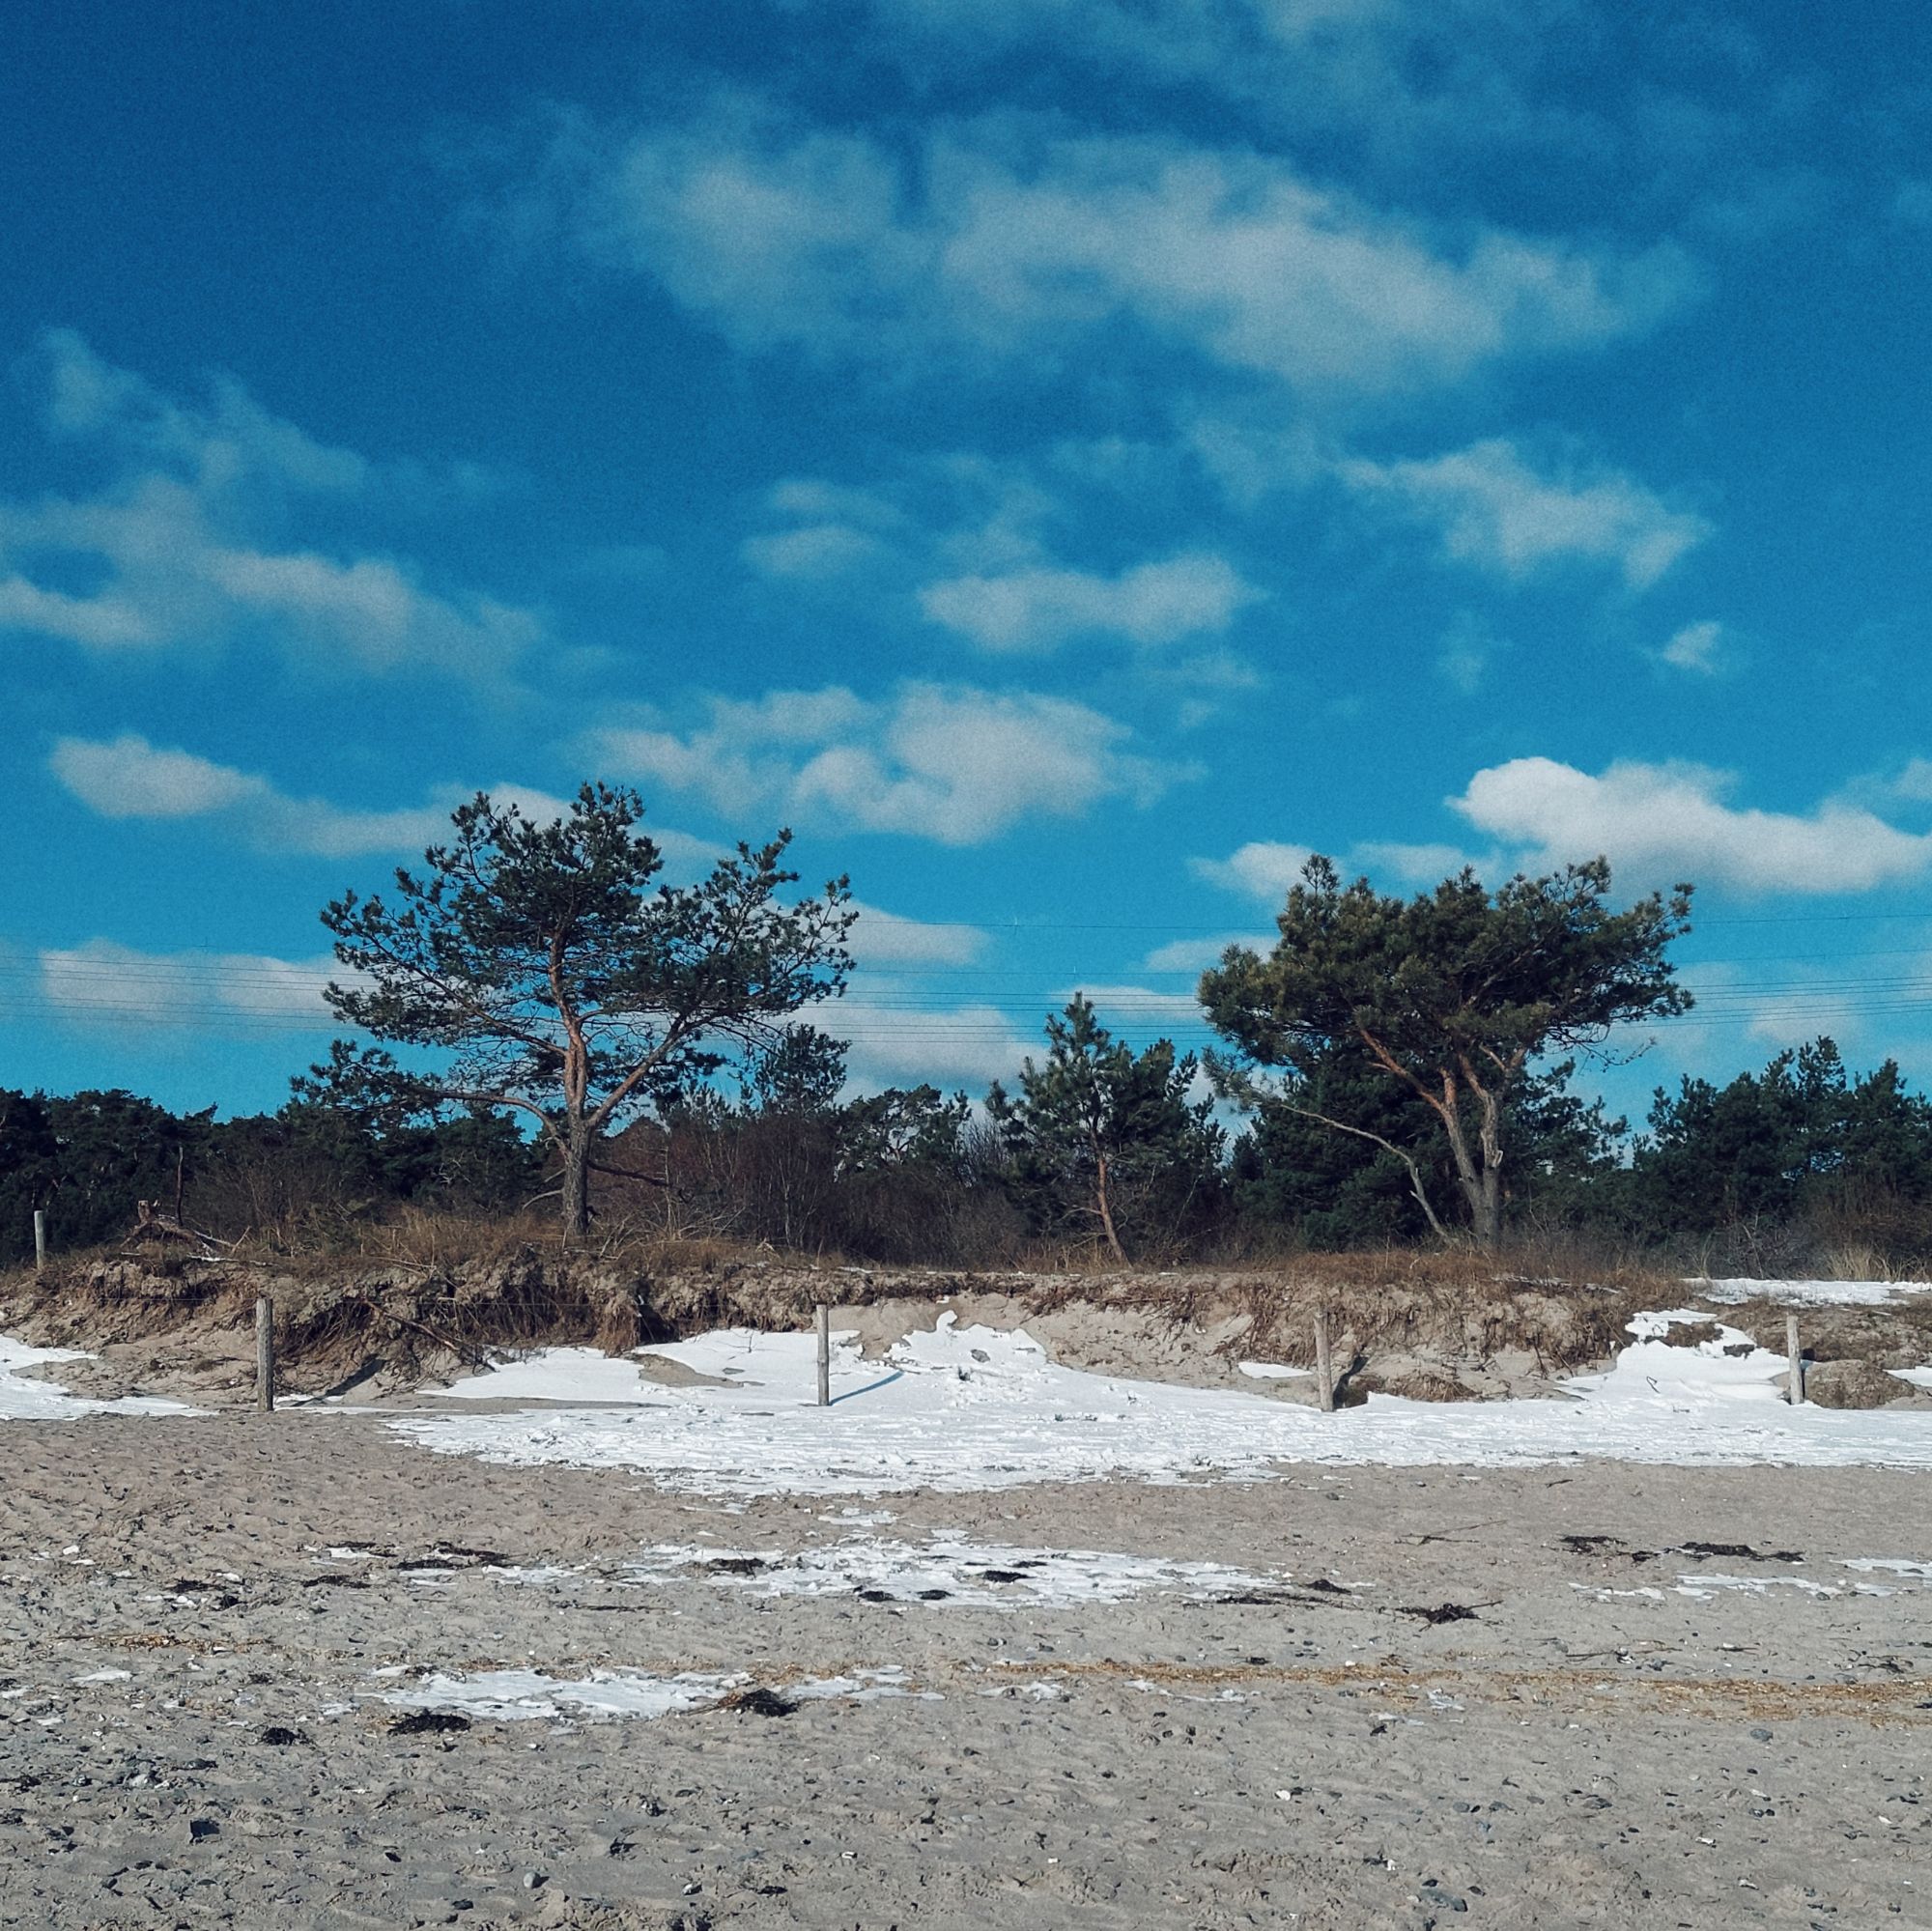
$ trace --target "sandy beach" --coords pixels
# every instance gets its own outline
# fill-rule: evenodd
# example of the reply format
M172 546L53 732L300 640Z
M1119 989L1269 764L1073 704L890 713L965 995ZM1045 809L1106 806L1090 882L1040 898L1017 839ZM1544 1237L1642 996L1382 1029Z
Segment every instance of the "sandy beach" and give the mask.
M4 1424L8 1502L0 1527L0 1922L10 1925L742 1926L1081 1925L1931 1925L1932 1510L1921 1474L1868 1467L1285 1468L1264 1482L1068 1482L973 1493L716 1499L663 1491L624 1468L507 1467L422 1451L373 1412L300 1411ZM891 1586L892 1549L936 1552L915 1589ZM1094 1565L1064 1550L1140 1557L1094 1597Z

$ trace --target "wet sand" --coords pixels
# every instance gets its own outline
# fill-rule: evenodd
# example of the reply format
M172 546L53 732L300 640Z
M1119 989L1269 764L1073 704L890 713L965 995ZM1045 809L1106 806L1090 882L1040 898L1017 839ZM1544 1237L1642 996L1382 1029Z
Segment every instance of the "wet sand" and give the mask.
M1932 1926L1932 1583L1841 1565L1850 1558L1932 1558L1932 1492L1923 1477L1873 1469L1287 1469L1277 1482L1173 1487L1104 1483L883 1499L863 1529L834 1501L715 1502L660 1492L628 1471L502 1467L418 1451L366 1413L0 1423L7 1482L0 1552L0 1925L1087 1926ZM917 1542L952 1530L986 1545L1095 1548L1264 1574L1263 1601L1193 1601L1182 1591L1068 1608L762 1595L756 1576L638 1580L631 1565L661 1544L802 1550L863 1532ZM490 1721L408 1735L393 1728L418 1671L719 1672L775 1690L877 1668L934 1697L805 1700L783 1716L718 1705L654 1719ZM1696 1543L1750 1546L1749 1557L1683 1552ZM1681 1595L1683 1576L1754 1581Z

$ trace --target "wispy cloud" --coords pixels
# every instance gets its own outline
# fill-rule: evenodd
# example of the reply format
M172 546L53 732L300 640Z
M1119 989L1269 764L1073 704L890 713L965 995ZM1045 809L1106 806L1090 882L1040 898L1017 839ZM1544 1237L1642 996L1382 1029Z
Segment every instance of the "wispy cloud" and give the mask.
M1704 675L1714 675L1720 669L1723 645L1725 640L1723 627L1715 620L1704 620L1682 626L1666 640L1658 653L1661 660L1672 667Z
M1281 841L1256 840L1245 843L1225 859L1195 858L1189 862L1192 872L1204 881L1267 902L1283 899L1314 854L1314 848Z
M984 1002L928 1003L914 1007L889 997L874 983L861 983L817 1018L822 1030L850 1042L849 1063L855 1084L867 1088L930 1082L946 1087L956 1083L978 1088L994 1079L1009 1079L1031 1047L1005 1011Z
M539 615L465 588L434 589L411 561L394 555L327 550L294 536L305 499L358 500L394 474L353 452L326 445L264 410L232 382L217 379L210 405L197 408L167 397L137 375L103 362L71 331L47 335L34 368L43 387L47 430L105 456L109 475L95 495L0 502L0 627L104 653L195 649L222 643L270 648L309 663L378 674L417 667L475 680L500 677L545 632ZM76 571L99 580L83 593L65 586Z
M38 956L42 996L70 1021L96 1026L313 1031L334 1024L323 996L327 983L349 977L331 957L289 960L270 955L194 951L150 953L100 938L74 948L43 950Z
M1140 648L1153 648L1224 631L1242 609L1262 596L1223 556L1196 553L1138 565L1114 577L1066 569L1032 568L998 576L963 576L929 584L921 592L920 605L928 618L964 636L987 651L1009 653L1046 652L1079 637L1118 637Z
M1169 942L1150 951L1142 963L1142 971L1159 975L1184 974L1197 975L1216 964L1230 947L1265 951L1274 943L1274 935L1231 930L1220 935L1180 939Z
M1204 1011L1194 993L1151 988L1130 982L1087 982L1068 988L1063 996L1068 998L1077 993L1089 999L1097 1009L1103 1024L1132 1035L1157 1031L1168 1035L1205 1027Z
M1400 885L1429 885L1471 867L1481 873L1494 869L1496 860L1473 857L1453 844L1361 839L1331 855L1344 876L1366 875ZM1249 897L1264 905L1279 906L1291 889L1301 882L1302 870L1314 851L1307 846L1261 839L1242 845L1225 859L1194 858L1189 868L1204 881Z
M54 776L71 795L101 817L120 820L194 818L215 821L244 841L265 849L332 858L424 847L448 829L450 811L465 794L448 790L436 803L391 811L350 810L318 799L296 799L279 792L267 779L178 750L156 747L135 732L109 740L57 739L49 763Z
M653 724L607 726L590 740L595 758L619 774L699 793L728 816L767 810L961 845L982 842L1033 818L1078 817L1101 800L1122 795L1147 805L1185 772L1133 753L1125 726L1082 703L1030 693L994 693L968 686L908 683L886 700L865 700L840 686L809 692L778 692L753 701L712 698L707 723L684 733Z
M156 746L136 732L109 739L59 738L53 747L48 766L65 790L94 812L110 820L195 820L239 841L265 851L334 859L380 853L421 851L449 833L451 812L480 787L440 785L423 805L382 810L349 809L319 798L290 797L264 776L221 764L183 750ZM700 870L721 853L716 844L678 830L652 825L646 828L673 872ZM540 823L561 816L568 809L565 801L529 785L500 782L483 787L499 807L513 807L528 819Z
M982 956L989 939L985 931L978 926L958 922L923 923L861 902L854 903L860 917L846 944L862 968L908 969L922 967L958 967L973 964Z
M1125 324L1217 367L1268 375L1298 390L1386 391L1457 381L1502 358L1596 346L1644 328L1690 294L1695 277L1668 246L1632 254L1487 227L1452 231L1350 199L1253 150L1215 150L1147 135L1047 136L1007 115L940 128L910 157L863 132L804 125L764 100L724 95L684 128L572 133L552 155L545 185L563 234L599 260L647 276L743 349L802 349L824 359L931 373L939 356L985 365L1073 355L1081 344Z
M1438 529L1445 556L1518 579L1555 564L1590 563L1614 568L1632 589L1645 589L1712 532L1702 516L1671 507L1634 479L1611 470L1560 468L1551 474L1532 466L1513 442L1497 437L1434 458L1379 463L1361 458L1343 459L1337 471L1350 489Z

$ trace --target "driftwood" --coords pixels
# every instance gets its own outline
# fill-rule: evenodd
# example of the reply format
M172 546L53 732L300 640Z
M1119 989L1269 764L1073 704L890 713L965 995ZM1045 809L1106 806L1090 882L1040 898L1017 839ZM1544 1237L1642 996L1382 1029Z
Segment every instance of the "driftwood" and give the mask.
M440 1332L421 1321L399 1314L361 1293L348 1292L341 1297L344 1301L363 1307L376 1316L399 1327L412 1329L473 1366L488 1366L488 1352L484 1348Z
M235 1243L186 1225L178 1217L160 1212L156 1202L137 1200L137 1223L125 1238L129 1246L144 1242L182 1243L195 1247L203 1258L215 1258L234 1247Z

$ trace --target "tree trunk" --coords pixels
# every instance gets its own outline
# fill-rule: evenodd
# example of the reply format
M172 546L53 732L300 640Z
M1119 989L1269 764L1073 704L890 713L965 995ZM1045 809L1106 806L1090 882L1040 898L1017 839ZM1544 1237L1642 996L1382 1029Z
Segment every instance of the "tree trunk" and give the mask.
M589 1186L592 1140L588 1133L572 1132L564 1141L562 1151L564 1163L561 1191L563 1232L567 1238L582 1238L589 1232Z
M1105 1155L1099 1155L1096 1165L1096 1208L1107 1243L1114 1256L1124 1265L1129 1264L1128 1258L1119 1237L1111 1210L1108 1165Z
M1443 1101L1428 1100L1442 1121L1456 1169L1458 1182L1470 1211L1472 1235L1485 1252L1492 1252L1501 1244L1502 1227L1501 1150L1497 1113L1492 1094L1479 1093L1484 1113L1476 1149L1472 1149L1461 1116L1462 1095L1446 1077Z
M1501 1243L1503 1198L1502 1179L1503 1158L1500 1107L1495 1093L1487 1088L1478 1087L1481 1114L1479 1141L1481 1155L1481 1197L1477 1216L1477 1238L1487 1251L1494 1251Z
M1487 1252L1493 1252L1501 1245L1503 1203L1500 1169L1495 1166L1486 1164L1480 1178L1478 1188L1471 1201L1477 1242Z

